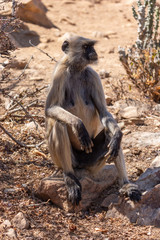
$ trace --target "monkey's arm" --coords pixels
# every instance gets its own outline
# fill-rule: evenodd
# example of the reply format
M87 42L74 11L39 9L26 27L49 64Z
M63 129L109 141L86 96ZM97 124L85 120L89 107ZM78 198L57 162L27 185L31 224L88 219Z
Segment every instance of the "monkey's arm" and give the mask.
M109 154L111 158L117 157L120 147L120 145L122 137L122 133L117 123L113 117L111 113L109 113L106 107L106 103L103 88L100 79L97 73L92 70L90 73L92 76L92 99L97 110L99 114L100 118L100 119L106 130L107 131L109 132L111 136L111 140L108 146L109 146L109 150L108 154Z
M122 137L122 133L116 122L112 116L107 110L104 110L99 112L100 118L106 130L108 130L111 134L111 140L108 146L109 147L109 151L108 154L109 154L111 158L117 157L120 147Z
M77 117L61 107L56 105L54 105L54 106L46 108L45 113L46 117L51 118L57 120L70 127L75 135L78 139L80 143L81 147L81 149L86 151L88 153L92 151L93 144L85 127L81 119Z

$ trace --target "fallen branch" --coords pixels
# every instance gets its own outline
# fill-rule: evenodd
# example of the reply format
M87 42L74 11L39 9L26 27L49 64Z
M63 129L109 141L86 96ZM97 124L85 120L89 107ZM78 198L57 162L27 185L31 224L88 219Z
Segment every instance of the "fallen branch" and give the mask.
M46 142L44 141L43 141L38 144L28 145L24 143L21 142L13 137L11 133L9 133L0 123L0 128L15 142L22 147L29 148L37 148L43 144L44 143Z
M38 203L27 205L27 207L38 207L39 206L48 204L50 201L50 199L49 199L45 202Z
M14 113L18 111L23 111L21 110L25 111L26 115L30 117L33 117L30 115L29 114L26 109L29 107L33 106L37 101L38 100L34 100L33 102L26 106L23 106L23 104L20 108L16 108L8 111L8 114L10 114ZM19 101L18 104L20 104Z
M57 60L49 55L49 54L44 51L36 46L30 41L32 40L29 40L29 44L37 49L44 54L48 56L51 60L52 61L58 62L57 61Z
M22 118L27 116L26 115L14 114L12 114L12 117L18 118ZM41 115L37 116L39 115L32 115L32 117L36 118L45 119L45 117ZM0 118L0 122L2 120L5 120L5 118Z

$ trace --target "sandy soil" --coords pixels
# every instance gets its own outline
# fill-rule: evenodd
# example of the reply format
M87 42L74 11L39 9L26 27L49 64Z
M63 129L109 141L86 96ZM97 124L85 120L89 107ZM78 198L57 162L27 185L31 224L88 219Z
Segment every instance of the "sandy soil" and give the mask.
M15 229L17 233L17 239L37 239L35 240L44 239L78 239L89 240L93 239L114 240L121 240L160 239L159 234L159 229L154 227L146 226L141 227L130 223L124 216L124 219L110 218L106 218L106 209L100 208L100 203L102 199L98 199L88 211L76 214L68 214L50 203L35 205L42 202L36 198L33 193L34 184L44 177L49 175L54 171L54 167L49 155L47 145L43 144L38 149L21 147L14 142L0 129L0 182L0 223L7 219L11 220L19 211L25 213L30 222L31 226L29 230L21 230ZM93 67L98 73L103 69L110 73L110 77L102 80L103 85L106 96L112 98L112 104L119 99L128 99L137 100L148 105L147 115L152 117L145 119L145 124L140 126L135 124L125 126L128 132L124 137L129 137L130 131L157 131L157 126L153 120L157 113L153 110L156 104L143 97L127 78L126 74L118 58L118 46L128 47L134 43L137 33L137 28L136 23L132 16L131 6L134 1L130 0L106 0L101 1L73 0L63 0L59 1L45 0L44 3L48 9L47 15L60 30L55 28L49 29L32 24L27 23L28 28L36 33L39 39L38 47L46 52L51 56L58 60L62 54L61 49L62 37L64 33L70 32L98 40L96 48L99 56L99 63ZM28 67L20 79L19 76L23 70L13 68L7 69L5 78L0 81L1 87L5 92L17 97L18 101L22 100L23 106L31 105L28 109L30 116L26 117L24 112L20 111L7 117L0 123L17 139L28 144L35 144L44 141L44 107L47 91L47 87L51 80L51 76L55 63L48 57L37 49L32 47L24 47L18 49L11 54L19 61L26 58L26 62L30 62ZM157 154L158 150L153 148L143 149L131 147L125 154L129 178L135 180L150 164ZM0 109L2 116L7 112L6 108L11 99L2 95L0 99L1 103ZM29 128L27 124L31 122L31 115L39 125L38 132L32 124ZM116 110L109 105L110 110L116 117ZM0 239L7 239L3 230ZM14 192L7 192L3 190L12 188ZM26 38L21 40L27 45ZM114 188L105 193L114 192ZM121 121L118 115L116 120ZM31 55L34 58L30 61ZM5 60L1 58L1 62Z

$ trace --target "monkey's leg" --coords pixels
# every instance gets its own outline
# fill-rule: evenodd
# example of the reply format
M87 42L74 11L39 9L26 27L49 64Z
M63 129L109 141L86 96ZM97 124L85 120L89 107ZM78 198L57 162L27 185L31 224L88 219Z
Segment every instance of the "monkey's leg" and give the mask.
M138 189L138 186L135 184L130 183L128 179L126 169L124 157L123 153L121 148L120 148L118 156L114 161L119 175L119 183L122 188L120 189L120 193L127 196L133 201L140 201L141 197L141 193Z
M65 182L68 193L68 197L72 204L76 204L78 205L81 199L81 185L78 179L75 177L74 172L72 165L72 157L71 146L66 126L60 123L56 122L50 134L48 142L49 144L49 148L51 156L54 162L58 167L63 169L64 182Z

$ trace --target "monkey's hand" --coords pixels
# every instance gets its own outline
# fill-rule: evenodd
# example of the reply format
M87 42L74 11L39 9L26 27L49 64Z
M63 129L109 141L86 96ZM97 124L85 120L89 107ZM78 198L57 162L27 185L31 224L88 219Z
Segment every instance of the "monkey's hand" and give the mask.
M71 173L65 173L63 174L64 178L64 181L66 185L68 193L68 198L70 202L74 205L74 204L78 205L81 200L81 185L78 179Z
M76 125L75 127L74 125L74 131L77 136L80 143L81 149L82 150L84 151L84 149L86 153L88 153L92 152L93 143L83 123L81 120L79 120Z
M120 150L120 145L122 137L122 133L121 130L117 130L116 132L111 139L111 140L108 146L109 150L110 151L106 154L110 156L109 159L110 160L111 160L117 157L118 156L119 148Z
M139 190L137 185L132 183L126 183L126 185L125 183L119 191L121 195L128 196L130 199L131 200L135 202L139 202L141 199L141 194L140 190Z

